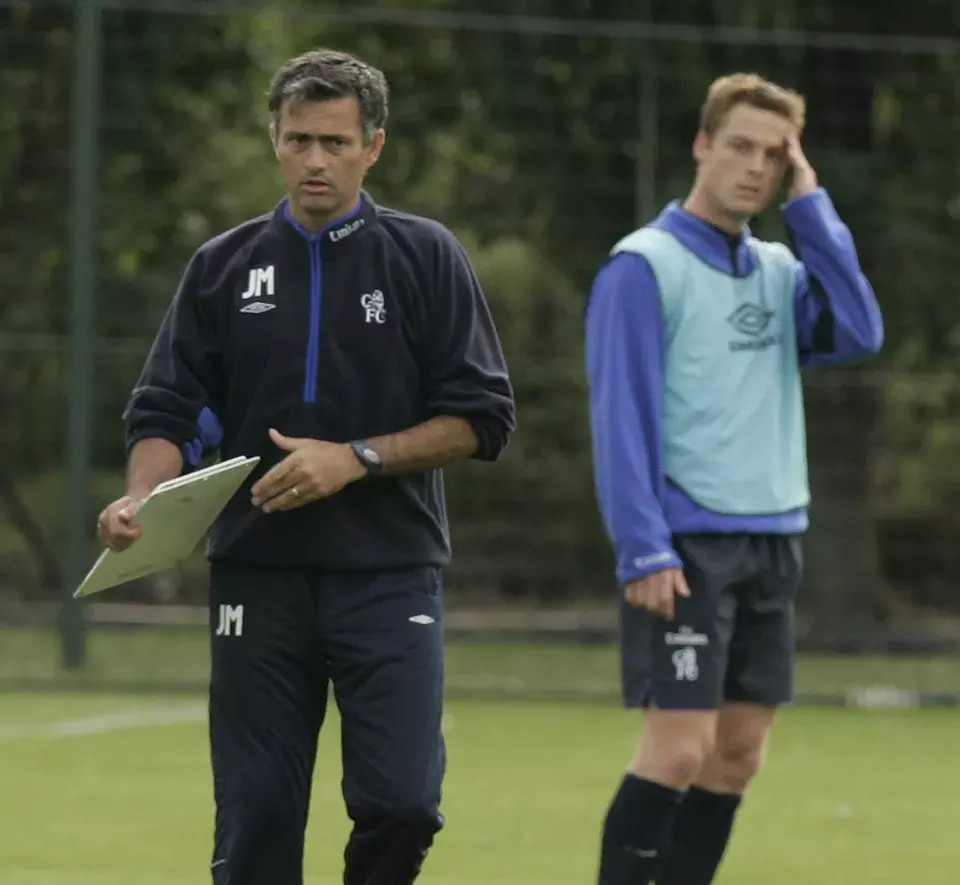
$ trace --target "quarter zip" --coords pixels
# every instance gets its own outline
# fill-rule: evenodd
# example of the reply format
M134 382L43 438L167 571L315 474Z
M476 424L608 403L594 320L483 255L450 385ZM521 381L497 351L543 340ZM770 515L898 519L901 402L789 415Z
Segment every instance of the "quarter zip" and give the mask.
M322 318L322 243L331 230L339 225L343 225L360 214L363 202L359 202L351 213L327 225L315 233L312 233L296 221L289 212L289 204L283 209L287 220L306 242L308 248L309 264L309 299L310 303L308 337L304 373L303 402L311 404L316 402L317 394L320 350L320 334ZM347 236L359 226L363 224L362 220L353 224L347 231Z
M322 295L322 268L320 244L320 237L308 239L308 246L310 262L310 314L303 394L303 402L308 403L316 402Z

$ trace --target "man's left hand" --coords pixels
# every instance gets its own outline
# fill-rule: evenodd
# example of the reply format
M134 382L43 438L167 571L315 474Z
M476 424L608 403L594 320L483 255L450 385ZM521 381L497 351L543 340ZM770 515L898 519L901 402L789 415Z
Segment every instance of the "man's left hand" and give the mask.
M252 504L268 512L290 510L335 494L351 482L361 479L365 474L364 468L348 445L306 438L288 438L272 428L269 433L271 439L279 448L290 453L252 486Z
M804 153L797 134L795 132L787 138L785 146L788 160L792 168L792 173L789 194L789 198L792 199L812 193L818 188L818 179L816 173Z

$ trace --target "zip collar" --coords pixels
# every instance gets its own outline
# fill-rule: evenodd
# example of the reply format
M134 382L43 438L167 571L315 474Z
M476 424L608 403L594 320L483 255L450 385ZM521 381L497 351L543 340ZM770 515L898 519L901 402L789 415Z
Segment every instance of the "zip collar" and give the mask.
M377 218L377 207L366 192L362 192L354 209L315 232L310 231L293 218L290 208L289 198L284 198L278 206L274 214L273 224L286 232L294 232L312 245L319 245L326 254L331 250L335 253L347 246L357 235L375 222Z
M684 209L678 200L674 200L665 207L650 226L672 235L710 267L729 275L740 277L748 275L754 271L757 265L757 259L748 242L751 236L750 227L744 224L739 235L732 235L707 222Z

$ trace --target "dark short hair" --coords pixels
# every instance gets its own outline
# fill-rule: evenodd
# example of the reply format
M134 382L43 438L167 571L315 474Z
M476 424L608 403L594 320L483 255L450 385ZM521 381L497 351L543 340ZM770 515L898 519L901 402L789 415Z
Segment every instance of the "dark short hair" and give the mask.
M288 102L295 103L333 100L354 96L358 101L365 141L369 142L376 130L385 127L388 115L389 89L384 73L349 53L320 48L305 53L284 63L273 77L268 95L268 108L278 128L283 105Z

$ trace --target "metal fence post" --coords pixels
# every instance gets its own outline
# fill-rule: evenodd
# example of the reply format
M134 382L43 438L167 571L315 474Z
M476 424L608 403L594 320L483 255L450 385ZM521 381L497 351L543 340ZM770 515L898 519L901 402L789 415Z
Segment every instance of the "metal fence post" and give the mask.
M74 22L75 46L72 112L70 239L70 304L68 462L66 509L66 554L61 622L61 664L67 669L81 669L85 659L85 619L82 605L71 596L87 568L88 546L92 527L89 523L92 447L92 409L94 292L96 273L96 237L101 48L101 0L74 0Z
M654 219L660 208L657 204L657 162L659 115L658 97L659 85L659 74L657 56L660 44L651 37L646 37L642 42L638 42L639 72L638 116L639 138L635 183L635 223L638 228ZM652 20L650 0L644 0L640 10L644 22L649 25Z

